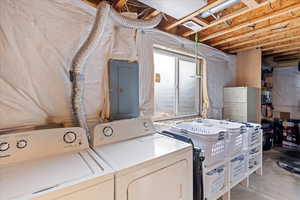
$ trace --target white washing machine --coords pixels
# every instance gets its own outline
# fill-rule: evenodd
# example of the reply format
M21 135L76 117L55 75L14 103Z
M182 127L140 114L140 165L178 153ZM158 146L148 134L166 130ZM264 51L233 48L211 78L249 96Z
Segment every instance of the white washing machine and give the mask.
M104 162L99 158L95 159L95 153L89 149L88 141L84 130L80 128L62 128L56 129L38 130L4 135L0 135L0 200L101 200L114 200L114 178L112 169Z
M168 137L156 134L154 126L151 120L147 119L130 119L97 125L92 134L92 147L99 157L104 159L109 164L110 164L115 172L115 200L193 200L193 187L192 150L192 146Z

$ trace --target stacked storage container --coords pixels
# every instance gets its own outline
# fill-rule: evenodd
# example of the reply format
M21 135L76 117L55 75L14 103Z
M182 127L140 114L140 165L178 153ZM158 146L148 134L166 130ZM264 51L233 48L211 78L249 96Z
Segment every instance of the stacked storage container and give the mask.
M244 179L247 173L247 158L246 160L247 154L243 151L244 143L244 135L246 132L246 125L239 123L231 122L223 120L205 119L202 120L198 120L198 123L201 123L207 126L219 127L227 129L226 150L227 154L226 155L229 160L229 172L230 186L233 187L237 184Z
M245 180L248 186L249 180L248 176L255 171L258 172L258 168L262 170L262 130L260 124L234 122L222 120L206 119L200 119L190 122L179 122L168 131L178 135L184 136L192 140L194 146L202 151L205 160L202 163L203 197L207 200L215 200L221 197L230 198L230 189Z
M261 167L262 163L262 129L260 124L250 123L242 123L246 125L247 132L244 136L244 149L247 153L248 162L247 165L247 169L249 174L251 174L259 168Z
M226 129L219 127L207 126L201 123L193 122L185 122L183 123L179 123L172 127L171 131L191 138L195 146L201 149L204 153L204 158L205 156L203 171L204 195L204 199L216 199L223 195L227 191L228 187L228 165L225 158L226 158L226 140L227 134Z

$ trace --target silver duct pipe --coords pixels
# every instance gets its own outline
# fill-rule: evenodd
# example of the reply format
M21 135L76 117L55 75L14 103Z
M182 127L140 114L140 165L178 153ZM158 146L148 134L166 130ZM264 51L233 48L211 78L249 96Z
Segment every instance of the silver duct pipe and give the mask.
M228 8L233 5L240 2L242 0L228 0L224 2L204 12L199 15L202 18L206 18L218 12Z
M70 73L72 82L72 107L76 122L78 124L85 129L89 139L90 137L90 132L84 109L83 101L85 82L85 73L86 63L88 59L93 52L101 41L105 28L107 22L110 16L118 25L129 28L140 29L149 29L153 28L159 24L162 18L162 15L158 15L158 16L152 19L148 20L130 19L122 16L117 12L107 3L104 1L99 4L95 20L91 31L88 37L76 54L73 59Z
M85 129L89 138L90 133L85 113L84 108L83 101L85 82L85 72L86 64L88 59L99 43L105 30L105 27L108 20L110 10L111 6L106 3L100 3L92 29L88 37L78 51L74 57L72 61L71 72L70 72L72 83L72 107L76 122L78 124Z

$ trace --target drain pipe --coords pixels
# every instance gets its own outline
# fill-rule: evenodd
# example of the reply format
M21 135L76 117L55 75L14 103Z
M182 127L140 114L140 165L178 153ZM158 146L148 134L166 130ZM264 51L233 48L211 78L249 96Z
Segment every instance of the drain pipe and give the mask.
M199 17L204 18L206 18L212 15L213 15L218 12L228 8L233 5L235 5L235 4L240 2L242 0L228 0L224 2L204 12L199 15Z
M70 77L72 84L72 107L75 118L75 123L79 125L86 130L88 138L90 138L90 131L88 125L87 119L85 113L83 102L85 82L85 70L87 61L90 56L96 48L101 41L103 35L106 29L105 27L110 16L117 24L128 28L141 29L149 29L153 28L159 24L162 18L162 15L158 15L158 16L152 19L148 20L134 19L130 19L122 16L117 12L107 3L103 1L99 4L96 16L91 32L86 40L75 55L72 60L72 64L70 73Z

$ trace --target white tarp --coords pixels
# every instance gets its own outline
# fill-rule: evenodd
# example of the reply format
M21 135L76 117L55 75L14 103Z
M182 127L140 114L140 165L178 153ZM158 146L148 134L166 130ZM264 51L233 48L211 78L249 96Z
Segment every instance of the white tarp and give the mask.
M285 112L290 112L291 114L291 118L296 119L300 119L300 72L299 72L297 67L290 67L286 68L275 68L273 74L273 87L272 91L274 108L276 111Z
M87 36L92 26L96 10L78 0L0 0L0 7L0 130L20 128L56 123L69 123L73 120L71 108L71 83L69 79L69 72L72 59L78 49ZM127 29L116 26L110 18L109 20L104 37L87 63L86 78L86 85L84 98L85 110L89 121L97 122L103 106L104 95L102 85L103 70L111 58L115 59L138 60L140 65L140 95L141 110L144 115L152 115L154 102L153 79L153 55L152 44L160 44L172 48L194 52L194 44L187 40L179 38L157 31L149 31L145 32ZM228 80L232 78L230 74L234 65L232 57L205 45L200 45L198 54L210 60L207 67L215 70L209 81L218 80L220 84L227 84ZM222 93L224 85L217 85L208 83L208 89L213 94ZM212 105L219 108L222 104L222 99L219 95L215 97L211 96Z

